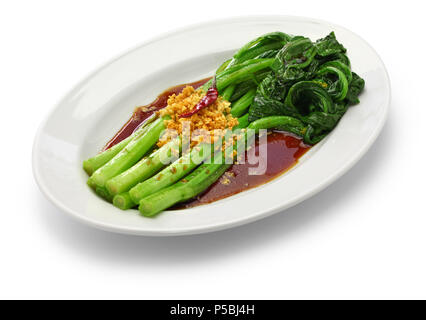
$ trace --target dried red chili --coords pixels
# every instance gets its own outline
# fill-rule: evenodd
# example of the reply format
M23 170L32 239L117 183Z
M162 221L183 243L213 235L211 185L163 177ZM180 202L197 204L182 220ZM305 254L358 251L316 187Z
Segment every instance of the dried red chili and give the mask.
M191 111L188 112L180 115L180 118L186 118L190 117L196 113L204 108L205 108L212 104L217 100L218 96L218 91L216 85L216 77L214 77L210 88L208 89L206 94Z

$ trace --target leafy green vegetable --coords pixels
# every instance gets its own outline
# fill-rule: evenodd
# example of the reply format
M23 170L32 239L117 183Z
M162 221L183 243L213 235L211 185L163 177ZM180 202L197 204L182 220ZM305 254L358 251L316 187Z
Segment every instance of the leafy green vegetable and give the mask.
M268 117L265 117L261 119L255 121L251 123L248 127L249 129L253 129L257 131L260 129L267 129L272 128L293 133L300 136L303 136L306 129L304 123L301 121L292 117L286 116L272 116Z
M326 113L330 113L334 112L334 104L332 99L325 89L319 84L313 81L300 81L291 87L285 100L285 105L290 109L294 110L296 114L305 115L312 113L310 112L321 111Z
M277 54L276 59L274 63L271 67L274 71L279 72L284 72L292 67L296 67L299 69L307 66L311 63L317 52L317 49L309 39L304 37L295 37L282 48Z
M234 90L232 95L229 100L230 102L234 102L240 98L250 90L252 89L256 89L261 82L271 73L269 69L265 69L255 73L253 75L250 79L244 81L236 85L235 90Z
M358 95L361 93L364 88L365 84L365 81L355 73L353 71L352 76L352 81L349 86L348 92L346 96L346 100L349 105L353 105L359 103Z
M249 123L265 117L277 115L292 114L289 112L285 112L285 108L284 103L278 100L256 94L254 98L253 102L249 110Z
M261 129L278 129L298 135L308 144L314 144L320 141L333 130L347 110L349 106L359 102L358 97L365 85L364 80L351 70L351 65L344 46L338 42L333 32L325 37L314 42L304 36L290 36L281 32L273 32L261 36L247 43L216 70L216 86L223 99L231 102L231 114L238 119L238 126L233 129L251 128L256 131L244 131L244 140L249 140ZM168 116L158 118L112 148L84 162L83 167L90 176L87 184L95 189L97 194L122 209L127 209L139 204L140 211L147 216L152 216L174 204L191 198L203 191L219 178L231 164L201 164L196 170L197 162L188 161L189 165L185 165L181 158L191 156L197 158L203 157L203 149L194 148L159 173L163 166L154 162L157 153L152 153L147 159L153 161L140 160L155 144L164 128ZM212 79L200 88L205 91L212 85ZM237 144L226 148L230 151L237 151ZM184 180L175 182L186 175Z
M284 33L280 32L273 32L261 36L251 41L245 45L239 50L234 54L233 58L229 64L228 67L238 64L250 59L259 58L274 58L278 50L280 50L291 38L290 36Z
M299 127L295 131L291 126L289 131L303 136L305 142L313 144L324 138L337 124L347 110L348 106L359 102L358 97L365 85L364 80L350 70L350 61L346 54L346 50L343 45L338 42L333 32L323 38L318 40L314 43L308 38L300 36L293 37L278 51L273 62L270 67L271 71L257 87L256 94L249 109L249 122L259 124L259 119L280 116L290 117L303 124L303 131ZM282 129L277 125L276 129Z
M318 55L324 57L324 56L328 56L333 54L344 53L346 52L346 50L337 40L335 36L334 32L332 32L324 38L320 39L315 43L315 47L317 48Z

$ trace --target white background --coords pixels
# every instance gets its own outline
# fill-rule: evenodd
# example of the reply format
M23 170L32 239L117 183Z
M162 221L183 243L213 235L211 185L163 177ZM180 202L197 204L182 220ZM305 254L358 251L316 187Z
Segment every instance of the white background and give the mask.
M160 299L219 298L223 299L346 298L426 298L425 138L426 118L425 17L419 1L388 2L376 1L218 1L120 1L2 1L0 5L0 52L1 142L0 298L123 298ZM204 235L175 238L147 238L111 234L79 224L50 204L38 190L31 172L31 150L36 129L49 110L72 86L91 71L118 54L161 33L206 20L239 15L268 13L307 16L325 20L345 26L366 39L382 57L391 77L393 97L388 121L374 146L352 170L323 192L297 206L261 221L235 229Z

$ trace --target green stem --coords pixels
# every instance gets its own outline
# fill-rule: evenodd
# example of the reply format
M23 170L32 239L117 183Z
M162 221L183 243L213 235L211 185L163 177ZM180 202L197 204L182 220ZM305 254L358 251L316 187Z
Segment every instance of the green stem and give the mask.
M229 101L234 102L240 98L245 94L251 89L255 89L257 88L259 83L263 81L263 79L271 73L271 71L267 69L265 69L251 75L257 80L253 82L253 78L251 78L242 82L238 84Z
M270 50L275 50L280 49L283 47L283 43L279 42L273 42L259 47L255 47L244 52L239 53L235 54L236 57L228 64L228 68L232 66L240 63L247 60L252 59Z
M247 128L256 130L256 132L261 129L275 129L290 132L295 134L299 136L303 136L306 130L306 126L299 120L295 118L287 116L271 116L267 117L251 122Z
M141 214L147 217L152 217L175 204L192 198L206 189L220 177L232 164L203 164L184 180L188 182L181 181L169 187L151 195L141 200L139 204L139 210Z
M179 155L180 149L180 138L176 138L160 148L125 171L106 182L106 187L110 194L115 195L120 194L129 190L137 184L151 177L164 167L168 163L163 163L168 159L172 159L175 154Z
M229 59L225 61L216 71L216 73L219 73L225 70L228 66L232 59Z
M163 130L165 129L164 118L159 118L149 125L146 131L136 135L132 141L113 158L103 166L94 172L90 178L91 182L97 186L104 187L107 181L112 178L123 172L132 166L143 157L158 140Z
M137 130L128 137L117 144L93 157L83 161L83 168L90 177L97 169L98 169L104 165L120 152L124 148L126 147L135 136L146 130L147 126L152 120L152 118L150 118L142 124Z
M246 114L238 118L238 120L239 124L236 127L236 129L241 129L246 128L249 124L248 118L249 114L247 112Z
M252 103L256 93L256 88L254 88L250 90L238 100L232 104L231 108L231 112L232 116L237 117L239 117L246 113L249 107Z
M225 151L222 155L222 163L218 164L212 163L199 165L199 167L182 180L168 187L150 195L140 200L139 205L139 209L143 216L151 217L172 206L177 203L188 200L194 197L205 190L218 179L222 176L222 174L233 164L226 164L225 161L226 154L230 152ZM254 137L254 130L246 131L242 138L246 139L247 143L247 146L251 145L252 138ZM232 145L226 149L238 150L236 142Z
M242 81L249 79L252 74L260 70L270 67L274 61L274 59L254 59L252 60L248 60L240 65L245 65L232 72L227 73L234 68L240 66L238 65L230 68L223 72L223 76L218 76L217 83L217 87L219 91L225 88L231 84L236 84Z
M195 147L188 153L184 155L169 166L165 168L154 176L138 184L129 191L131 197L134 202L137 203L143 198L171 185L186 175L190 172L209 156L212 154L211 144L205 144L201 143L200 145Z
M112 202L113 198L108 192L106 188L102 187L96 186L95 191L97 195L106 200L109 202Z
M227 87L224 91L222 95L222 98L225 100L229 101L235 89L236 85L231 85Z
M261 70L267 69L271 66L274 61L273 57L266 59L251 59L243 62L239 64L233 66L221 72L216 75L217 79L217 88L221 95L226 88L227 87L232 84L236 84L252 79L253 74ZM211 85L212 79L202 86L202 88L205 92Z
M126 210L136 206L136 203L133 202L128 192L123 192L125 193L118 194L114 196L113 201L113 205L123 210Z

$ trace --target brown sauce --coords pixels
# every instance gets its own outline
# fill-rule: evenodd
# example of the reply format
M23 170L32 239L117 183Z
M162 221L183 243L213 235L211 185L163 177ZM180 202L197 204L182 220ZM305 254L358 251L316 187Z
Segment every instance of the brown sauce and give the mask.
M249 168L258 166L256 164L251 165L247 162L240 164L235 164L230 167L220 179L213 184L204 192L192 200L176 205L171 209L178 209L194 207L200 205L210 203L258 186L270 181L288 170L297 163L298 159L309 150L310 146L305 145L301 139L290 134L276 131L267 135L267 167L266 172L262 175L249 175ZM105 145L104 150L108 149L131 135L138 126L139 126L155 112L167 106L167 99L173 94L179 94L187 86L193 86L195 89L200 87L211 79L207 78L196 82L175 86L170 88L159 95L155 101L144 107L140 107L136 108L132 116L110 141ZM257 156L259 148L258 141L256 141L255 149ZM244 159L247 160L247 154Z
M235 164L230 167L220 179L213 184L202 194L190 201L175 206L174 209L188 208L213 202L261 185L270 181L288 170L297 163L298 159L309 150L309 146L305 145L301 139L287 133L281 132L271 132L267 138L267 152L266 158L267 168L265 174L261 175L249 175L249 168L257 167L257 164L252 165L247 162L247 154L245 164ZM258 155L259 145L256 140L256 155Z

